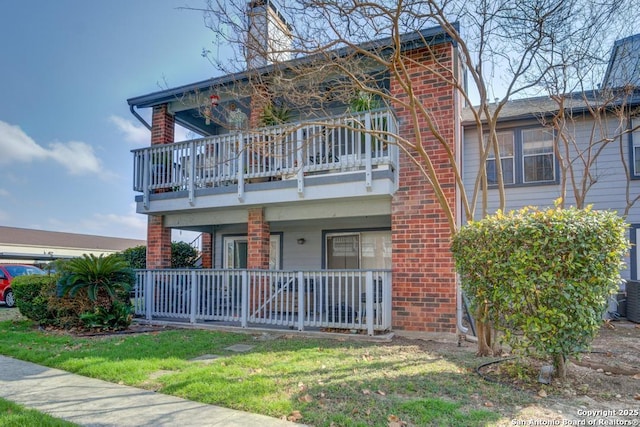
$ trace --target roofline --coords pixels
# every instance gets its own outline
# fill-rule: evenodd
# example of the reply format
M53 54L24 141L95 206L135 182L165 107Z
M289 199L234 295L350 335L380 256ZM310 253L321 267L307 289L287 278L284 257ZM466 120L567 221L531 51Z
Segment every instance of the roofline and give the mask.
M252 71L244 71L204 80L127 99L127 103L132 108L148 108L167 103L173 100L180 95L206 90L214 86L224 86L229 84L248 80L250 76L257 74L268 74L277 69L288 68L312 60L318 56L314 55L265 66ZM455 40L440 26L435 26L401 35L401 42L404 50L408 50L423 46L425 40L433 45L449 42L456 46ZM386 38L365 42L357 46L363 49L368 50L390 46L393 40L390 36ZM333 52L338 56L344 56L354 49L347 47L342 47ZM451 25L456 32L460 30L457 22Z
M610 58L603 79L603 84L608 84L613 65L615 63L618 52L621 46L635 40L640 39L640 33L621 39L615 41L611 50Z
M533 119L537 119L543 116L547 117L559 111L559 107L540 111L533 111L515 115L499 116L497 122L502 123L513 121L519 121ZM597 96L601 90L588 90L590 91L574 92L562 95L570 99L576 99L581 100L585 93L589 99L597 102ZM627 105L630 107L640 106L640 89L636 89L632 95L627 99ZM573 113L583 113L589 111L588 104L583 103L579 105L565 107L565 110L569 110ZM540 97L523 98L510 101L506 104L520 102L531 102L549 100L549 96L538 96ZM476 126L477 122L473 119L461 121L462 127ZM619 102L612 102L610 106L618 105ZM486 123L486 119L482 119L482 123Z

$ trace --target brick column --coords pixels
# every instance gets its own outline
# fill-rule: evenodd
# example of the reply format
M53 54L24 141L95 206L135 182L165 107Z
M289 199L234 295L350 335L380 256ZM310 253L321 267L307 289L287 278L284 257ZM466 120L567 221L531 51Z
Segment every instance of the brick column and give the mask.
M255 208L248 211L248 255L247 264L249 269L269 269L270 234L270 227L269 223L265 221L263 208Z
M171 268L171 229L163 226L163 216L157 216L149 215L148 219L147 240L147 269ZM165 104L153 108L151 145L173 143L174 142L175 120L173 116L168 113L168 106Z
M208 269L213 268L213 241L211 233L202 233L201 242L201 252L202 268Z
M447 219L426 178L413 163L405 152L400 150L399 188L392 200L393 289L392 320L394 329L414 331L456 332L456 278L453 259L450 250L451 231ZM413 89L450 145L455 145L454 118L456 111L453 88L429 71L430 67L440 67L434 59L433 54L450 69L453 49L448 43L428 49L417 50L406 54L423 66L416 66L406 60L405 65L410 68L406 73L412 77ZM449 165L445 151L430 131L425 119L418 124L424 148L436 168L450 206L454 209L456 196L454 173ZM397 104L396 113L401 124L400 133L411 142L415 142L415 125L408 110ZM406 97L397 80L391 79L391 91L394 97Z
M151 145L160 144L174 143L175 127L175 120L174 116L168 113L168 105L166 104L153 107L152 120L151 141Z
M250 108L249 125L252 129L263 126L260 119L263 113L265 106L269 105L270 101L270 96L269 91L267 87L263 85L254 85L253 90L253 94L251 98Z
M163 226L163 216L148 215L147 243L146 264L146 269L162 269L171 267L171 229Z

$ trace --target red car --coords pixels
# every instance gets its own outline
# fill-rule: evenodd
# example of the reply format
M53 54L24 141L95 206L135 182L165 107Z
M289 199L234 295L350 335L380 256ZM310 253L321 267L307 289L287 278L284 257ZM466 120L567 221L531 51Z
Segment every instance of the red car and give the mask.
M7 264L0 264L0 302L4 302L8 308L15 306L15 300L11 286L11 282L14 277L25 275L39 275L46 274L43 270L31 265Z

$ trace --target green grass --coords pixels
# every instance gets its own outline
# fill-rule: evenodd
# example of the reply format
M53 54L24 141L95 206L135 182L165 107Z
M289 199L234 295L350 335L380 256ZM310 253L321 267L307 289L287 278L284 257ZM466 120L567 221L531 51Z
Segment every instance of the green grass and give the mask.
M73 427L78 425L76 424L55 418L37 411L25 408L21 406L0 398L0 426L7 427L22 427L29 426L52 427Z
M303 418L298 421L313 426L386 426L393 420L419 426L486 426L511 416L516 405L523 405L530 397L499 385L486 382L472 372L478 362L470 351L444 355L426 352L409 340L387 343L287 337L261 340L261 336L189 329L104 337L82 338L39 331L28 321L0 321L0 354L92 377L152 390L200 402L279 417L286 417L298 410ZM236 353L225 349L232 344L248 344L256 346L247 353ZM219 356L205 363L189 360L207 354ZM491 410L483 407L483 402L493 402Z

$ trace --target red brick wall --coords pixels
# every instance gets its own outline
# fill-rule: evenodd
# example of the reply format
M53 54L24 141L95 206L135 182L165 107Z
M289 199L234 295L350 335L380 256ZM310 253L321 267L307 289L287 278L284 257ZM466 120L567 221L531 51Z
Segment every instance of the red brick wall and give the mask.
M167 103L153 108L152 118L151 145L170 143L174 142L175 126L175 121L174 117L168 113L168 107Z
M202 268L213 268L213 250L212 233L202 233L201 248L201 252Z
M253 129L264 126L261 121L261 117L263 113L264 109L270 102L269 97L270 96L267 87L261 85L254 82L253 93L250 104L250 108L249 125L251 129Z
M148 219L147 240L147 269L170 268L171 264L171 229L163 227L163 217L149 215ZM175 120L173 116L169 114L167 105L153 107L151 145L171 143L174 142Z
M162 269L171 267L171 229L163 227L163 216L148 215L147 243L146 266L147 269Z
M425 177L401 149L399 187L392 201L393 287L393 303L392 316L394 329L437 332L455 332L456 298L456 279L453 260L449 249L451 232L446 217ZM454 126L455 107L453 89L428 69L436 64L427 48L410 53L411 58L422 63L422 68L405 62L409 69L407 75L411 76L414 91L423 106L429 111L446 140L453 146L455 141ZM455 209L455 185L454 174L445 153L429 129L426 118L419 118L418 127L423 139L423 147L438 170L439 180L444 183L445 191L451 207ZM398 104L395 108L401 126L400 133L411 142L416 142L414 122L410 115L410 110ZM452 47L448 45L440 45L436 53L440 62L451 64ZM406 97L406 91L400 87L400 83L392 78L391 93L399 98Z
M254 208L248 210L248 257L247 264L249 269L269 269L270 226L269 223L265 221L263 208Z

